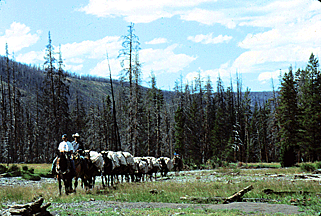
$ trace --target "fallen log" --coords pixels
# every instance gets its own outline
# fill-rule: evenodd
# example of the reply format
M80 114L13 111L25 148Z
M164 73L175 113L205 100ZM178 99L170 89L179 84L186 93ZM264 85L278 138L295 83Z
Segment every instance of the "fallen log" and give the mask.
M187 200L199 203L218 203L222 202L227 198L225 197L190 197L186 196L188 197L180 197L180 200ZM245 202L280 202L280 200L271 199L261 198L240 198L240 201Z
M187 200L199 203L214 203L212 202L218 203L223 201L226 199L223 197L180 197L181 200Z
M298 178L305 179L316 179L320 178L320 176L316 174L312 175L314 174L297 174L293 177L296 179Z
M43 206L41 206L43 203L44 199L41 197L33 202L25 204L19 204L11 206L9 206L9 208L8 213L12 215L27 215L25 216L34 215L42 215L46 216L46 215L50 216L51 215L49 211L47 211L47 209L51 204L52 203L48 203Z
M318 169L314 171L313 170L312 174L321 174L321 169Z
M252 190L254 188L252 187L254 186L251 185L247 186L247 187L243 189L238 192L235 193L231 196L225 199L223 203L224 204L240 200L243 195L248 192Z
M262 192L268 195L272 194L281 195L285 195L300 194L315 194L316 192L300 191L275 191L271 189L263 189Z
M246 193L253 189L253 187L254 186L250 185L249 186L243 189L238 192L234 193L232 196L225 198L227 197L187 197L180 197L181 200L188 200L196 202L201 203L219 202L223 202L223 204L226 204L232 202L241 200L242 196Z

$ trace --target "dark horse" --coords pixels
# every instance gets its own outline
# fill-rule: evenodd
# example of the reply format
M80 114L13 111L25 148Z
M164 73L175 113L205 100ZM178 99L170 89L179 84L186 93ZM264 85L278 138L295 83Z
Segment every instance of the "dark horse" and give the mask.
M90 159L90 152L89 150L85 150L85 155L84 159L86 164L86 168L84 178L85 182L83 183L87 184L86 187L90 188L88 189L94 188L95 184L95 177L97 176L101 176L102 182L103 184L103 181L102 170L99 170L95 163Z
M183 170L183 162L182 160L179 156L175 156L173 159L173 164L175 173L176 172L178 172Z
M68 159L68 155L67 157L66 153L60 153L60 155L57 160L56 170L57 174L57 178L59 185L59 193L61 196L61 189L62 187L61 180L63 180L65 188L65 191L66 195L67 195L72 192L72 180L73 176L70 170L70 162Z
M104 167L102 173L102 177L103 175L102 182L104 188L106 182L106 186L110 186L109 185L113 186L114 181L113 168L112 160L108 157L108 152L102 151L101 153L103 157L104 161ZM105 182L104 181L105 179Z
M88 172L88 167L85 159L81 157L79 153L77 152L78 153L74 154L74 159L73 157L75 164L75 177L74 188L75 192L78 185L78 179L80 178L82 181L82 183L86 188L87 189L89 185L88 180L89 179Z

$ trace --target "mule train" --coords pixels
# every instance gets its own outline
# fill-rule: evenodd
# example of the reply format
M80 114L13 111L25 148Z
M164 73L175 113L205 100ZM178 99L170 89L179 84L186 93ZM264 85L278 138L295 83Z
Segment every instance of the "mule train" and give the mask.
M178 160L174 158L173 160L167 157L163 157L157 158L149 156L150 157L136 157L132 156L129 152L119 151L115 152L111 151L103 151L99 153L94 151L85 151L85 160L87 161L86 170L85 172L76 171L76 173L80 173L75 179L81 178L85 186L90 188L94 187L95 183L95 177L101 176L102 183L103 187L108 186L113 186L117 182L123 181L125 180L129 182L138 182L146 180L152 181L152 177L156 179L156 175L159 171L162 177L166 177L168 172L172 170L176 166L172 163ZM77 180L75 180L75 190L77 187ZM79 162L75 162L76 164Z

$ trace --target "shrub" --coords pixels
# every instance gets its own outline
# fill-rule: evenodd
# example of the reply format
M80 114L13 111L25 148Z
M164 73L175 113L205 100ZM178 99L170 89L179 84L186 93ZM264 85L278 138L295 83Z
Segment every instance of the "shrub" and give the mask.
M242 162L238 162L237 165L238 169L239 168L243 166L243 163Z
M315 170L315 168L313 164L309 163L303 163L301 164L300 165L300 169L303 171L311 172Z
M28 170L31 174L34 174L34 168L32 168Z
M24 165L23 167L22 165L22 170L24 171L28 171L28 166Z
M8 168L4 165L1 165L0 163L0 174L7 172Z
M321 161L317 161L315 164L315 166L317 169L321 169Z
M8 170L8 172L13 172L20 171L20 168L15 164L14 164L10 166Z
M23 179L30 180L38 181L42 179L41 178L39 175L35 174L27 173L28 172L24 173L23 172L22 177Z
M229 166L229 162L227 161L222 161L221 163L221 167L228 167Z

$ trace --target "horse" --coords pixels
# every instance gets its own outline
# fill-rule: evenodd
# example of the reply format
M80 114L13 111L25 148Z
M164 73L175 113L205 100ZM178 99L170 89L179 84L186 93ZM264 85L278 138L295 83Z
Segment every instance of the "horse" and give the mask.
M104 188L106 183L107 186L111 185L112 187L113 185L113 176L114 178L113 171L113 165L112 160L108 157L108 153L106 151L102 151L101 153L103 157L104 161L104 166L102 172L102 177L103 175L102 182ZM104 181L105 179L105 182Z
M60 155L57 160L56 167L57 178L59 185L59 195L61 195L61 189L62 187L61 180L63 180L65 188L65 191L66 195L67 195L72 192L72 181L73 175L71 172L70 162L68 159L68 155L67 157L66 153L60 153Z
M161 176L164 177L168 175L166 174L170 171L169 170L166 163L165 159L163 157L159 159L160 163L160 168L161 166L160 170Z
M89 188L94 188L95 184L95 177L97 176L101 176L102 182L103 184L103 177L102 173L103 169L103 163L104 163L102 155L97 152L93 151L85 150L85 158L87 166L86 171L85 179L86 181L87 179ZM92 155L97 157L95 162L92 161Z
M89 177L87 173L88 167L85 159L83 157L82 159L80 155L77 151L77 153L75 153L73 159L74 159L75 167L75 175L74 190L76 193L76 189L78 185L78 179L80 178L82 181L82 186L85 186L86 190L89 186L89 185L88 181Z
M176 172L182 171L183 167L183 163L182 159L178 156L176 156L173 158L173 163L175 173Z

